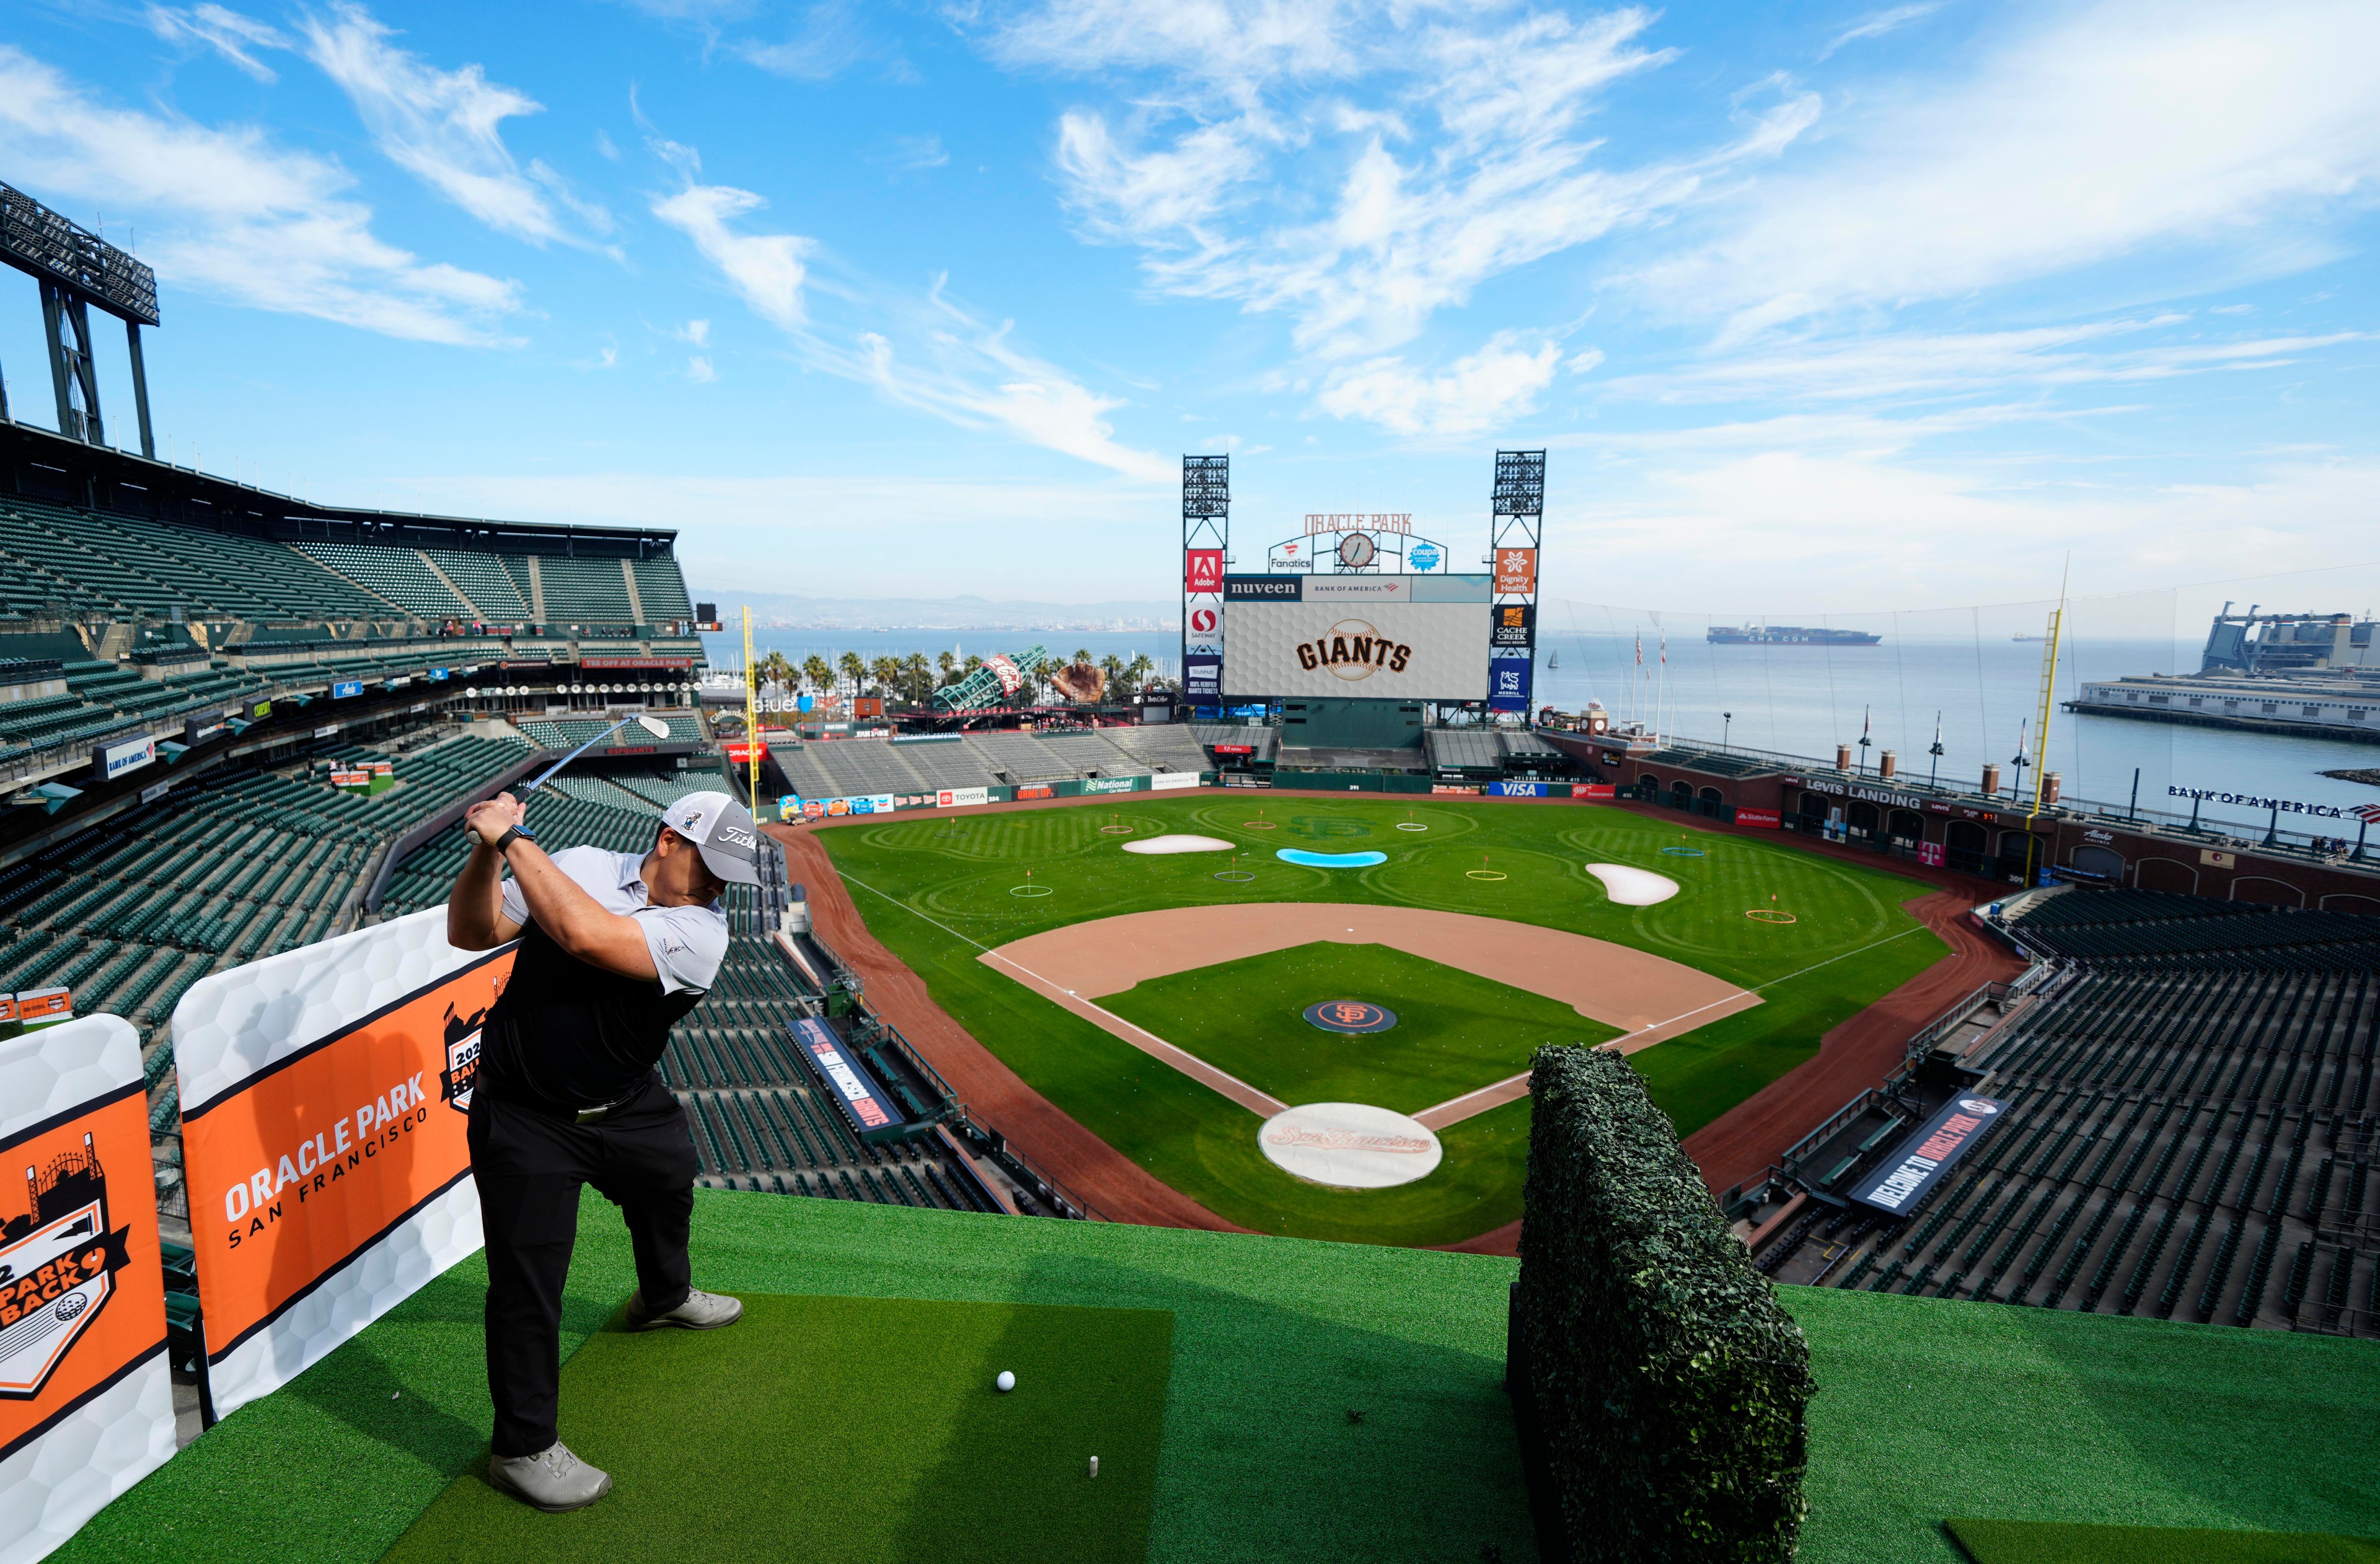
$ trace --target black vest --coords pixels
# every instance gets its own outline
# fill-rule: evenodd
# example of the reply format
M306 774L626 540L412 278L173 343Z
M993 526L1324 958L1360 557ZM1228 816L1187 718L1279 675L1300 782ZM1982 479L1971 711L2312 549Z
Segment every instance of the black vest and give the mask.
M638 1089L665 1049L671 1027L700 1000L703 992L687 988L665 995L658 980L625 976L570 956L532 920L523 928L510 978L485 1022L479 1088L497 1100L571 1111L614 1102Z

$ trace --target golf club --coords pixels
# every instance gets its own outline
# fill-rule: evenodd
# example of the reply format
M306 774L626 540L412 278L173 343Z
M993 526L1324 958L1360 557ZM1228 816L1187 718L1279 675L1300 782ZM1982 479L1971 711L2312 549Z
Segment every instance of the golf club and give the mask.
M547 769L516 795L524 800L568 765L628 725L639 725L655 739L668 739L672 734L667 721L648 716L638 715L625 720L586 742ZM466 831L475 843L482 842L478 832L467 825Z

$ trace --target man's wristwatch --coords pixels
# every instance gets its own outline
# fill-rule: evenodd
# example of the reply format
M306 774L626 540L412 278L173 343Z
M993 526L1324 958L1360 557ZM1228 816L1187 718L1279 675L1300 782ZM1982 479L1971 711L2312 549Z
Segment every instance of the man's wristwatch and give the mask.
M500 836L492 845L501 857L515 840L523 840L534 843L537 840L532 830L522 825L514 825Z

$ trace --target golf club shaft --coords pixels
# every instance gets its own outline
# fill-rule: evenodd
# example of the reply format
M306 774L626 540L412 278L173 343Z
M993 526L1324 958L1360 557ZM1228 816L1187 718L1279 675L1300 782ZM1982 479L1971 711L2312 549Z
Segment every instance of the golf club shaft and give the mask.
M517 797L524 799L565 767L638 719L631 716L586 742L541 773L518 794ZM475 843L484 844L484 841L476 830L467 825L466 831Z

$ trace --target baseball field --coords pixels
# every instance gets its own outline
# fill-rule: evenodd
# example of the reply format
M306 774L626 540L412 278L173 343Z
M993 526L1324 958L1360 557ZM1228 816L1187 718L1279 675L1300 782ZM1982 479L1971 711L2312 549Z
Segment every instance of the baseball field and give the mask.
M1347 799L1203 792L1196 796L847 824L819 834L873 934L923 979L938 1004L1035 1089L1160 1180L1231 1220L1262 1232L1396 1244L1456 1243L1518 1218L1527 1141L1526 1061L1540 1043L1617 1042L1685 1135L1812 1056L1825 1032L1933 964L1946 947L1901 905L1931 886L1771 843L1594 806L1512 801ZM1386 1188L1347 1188L1290 1171L1259 1146L1259 1131L1284 1108L1355 1104L1410 1130L1361 1143L1416 1150L1436 1138L1427 1174ZM1393 1016L1382 1030L1325 1031L1306 1011L1344 1000ZM1329 1126L1302 1133L1318 1146L1347 1138Z

